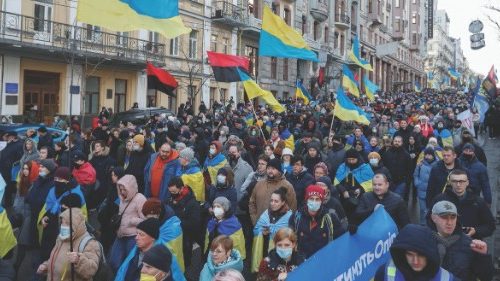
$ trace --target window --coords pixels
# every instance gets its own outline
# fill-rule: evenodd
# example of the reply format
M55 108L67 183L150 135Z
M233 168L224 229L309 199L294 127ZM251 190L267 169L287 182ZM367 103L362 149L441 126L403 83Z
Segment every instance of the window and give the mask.
M328 43L329 41L329 29L326 25L324 31L324 43Z
M214 52L217 52L217 35L213 35L212 33L211 37L211 41L210 50Z
M177 90L179 89L175 89L173 92L173 95L176 97L168 96L168 106L167 106L172 112L176 112L177 108L177 100L176 98L177 94Z
M359 32L359 39L362 40L364 39L363 34L363 25L360 25Z
M258 52L258 48L250 46L247 45L245 48L245 54L249 59L249 72L252 77L257 77L258 73L258 55L257 57Z
M395 6L397 8L401 7L400 6L400 0L394 0Z
M98 114L99 110L99 106L100 86L100 77L91 76L86 79L86 85L85 104L84 102L85 108L85 113L88 114Z
M223 38L222 42L223 41L222 45L223 43L223 53L228 54L229 52L229 39L227 38Z
M156 107L157 105L157 91L153 89L148 89L147 92L147 107Z
M414 4L417 4L417 0L412 0L413 5Z
M95 26L88 24L87 23L86 33L86 37L88 41L96 42L100 42L102 37L100 32L101 30L99 26Z
M412 45L417 45L418 43L417 33L412 33Z
M115 112L119 112L126 111L126 102L127 84L127 80L121 79L116 79L115 82Z
M220 101L223 103L225 103L227 94L226 95L227 89L221 88L219 89L220 97Z
M178 56L179 54L179 37L175 37L170 40L170 55L173 56Z
M279 15L279 5L277 3L273 2L272 5L272 7L271 7L274 14Z
M314 21L313 35L313 39L316 40L318 40L320 36L320 32L319 27L320 29L320 23L316 21Z
M340 37L340 55L343 56L344 54L345 38L343 34Z
M51 24L52 8L50 5L37 3L35 4L34 13L34 29L35 31L51 33Z
M369 13L373 13L373 1L375 0L368 0L368 11Z
M217 88L215 87L210 87L210 93L209 106L211 109L213 105L215 100L216 100L216 94Z
M413 12L412 15L412 24L417 24L417 16L416 12Z
M116 41L116 45L121 46L126 46L128 45L128 41L129 33L127 32L117 32Z
M271 57L271 77L272 79L276 79L277 77L277 58L275 57Z
M158 50L159 34L156 32L149 32L149 41L146 46L148 47L146 49L151 52L156 53L158 52Z
M396 32L400 32L402 31L401 28L401 20L398 16L395 20L395 30Z
M286 57L284 60L283 58L283 80L288 81L288 75L289 69L288 71L289 65L289 61Z
M301 28L302 34L303 36L306 32L307 26L307 19L305 15L302 15L302 23Z
M291 26L291 13L289 8L284 8L283 17L284 21L288 24L287 25Z
M191 59L196 59L197 57L197 40L198 32L194 30L192 30L189 36L189 52L188 57Z
M289 99L289 92L283 92L282 95L283 100L285 101Z

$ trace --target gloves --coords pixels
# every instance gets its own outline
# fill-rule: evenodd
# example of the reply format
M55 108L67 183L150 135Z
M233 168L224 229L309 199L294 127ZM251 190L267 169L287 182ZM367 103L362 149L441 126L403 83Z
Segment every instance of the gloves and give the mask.
M351 235L357 234L356 233L358 229L358 225L353 224L349 224L348 226L348 230Z

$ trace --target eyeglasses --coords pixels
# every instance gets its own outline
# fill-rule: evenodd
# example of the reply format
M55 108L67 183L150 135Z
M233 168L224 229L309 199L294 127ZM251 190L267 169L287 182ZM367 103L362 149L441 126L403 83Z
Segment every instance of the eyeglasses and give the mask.
M451 180L451 183L458 184L464 184L468 182L468 180Z
M267 163L261 162L259 162L258 165L267 165Z

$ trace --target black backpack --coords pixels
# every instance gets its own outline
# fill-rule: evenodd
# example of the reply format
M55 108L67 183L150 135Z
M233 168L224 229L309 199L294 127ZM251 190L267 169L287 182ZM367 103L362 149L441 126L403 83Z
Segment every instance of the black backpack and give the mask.
M98 243L100 251L100 256L98 268L95 274L92 279L96 281L112 281L113 279L113 274L110 267L107 263L102 245L101 244L98 240L87 232L79 243L78 250L79 253L83 253L83 252L89 241L94 240Z

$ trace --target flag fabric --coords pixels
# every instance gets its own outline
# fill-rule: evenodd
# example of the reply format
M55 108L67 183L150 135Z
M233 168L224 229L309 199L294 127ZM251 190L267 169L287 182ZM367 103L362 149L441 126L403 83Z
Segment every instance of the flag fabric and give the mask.
M104 0L78 0L77 20L81 22L106 28L116 31L130 31L142 29L160 33L167 38L174 38L180 35L191 32L191 28L185 27L179 14L178 0Z
M266 56L288 58L294 58L313 61L317 62L318 60L316 53L311 50L301 35L290 26L280 17L274 14L269 7L265 5L264 7L262 25L262 29L260 33L259 46L259 56Z
M489 108L489 103L484 89L481 85L481 82L479 76L477 79L476 86L474 92L473 107L476 107L478 114L479 112L480 118L480 122L483 123L485 118L485 114L486 112Z
M261 90L265 92L264 93L262 96L260 96L270 108L274 111L278 113L281 113L285 111L285 109L276 99L271 92L263 90Z
M290 132L288 128L286 128L280 133L280 137L282 141L283 140L285 144L285 147L290 148L292 151L293 152L295 148L295 144L294 135Z
M204 254L209 247L209 236L211 232L217 231L217 235L224 235L228 236L232 239L233 243L233 249L238 250L243 260L246 258L245 239L243 234L242 227L235 215L234 215L218 223L215 219L210 219L207 224L206 237L205 236Z
M346 178L351 174L357 183L361 185L366 192L373 191L372 180L374 173L369 164L365 163L356 168L352 170L344 163L338 167L334 180L334 186L339 184Z
M320 67L319 69L318 78L317 83L318 81L318 85L320 88L324 85L325 79L325 69L324 67Z
M358 36L354 35L352 47L348 54L350 60L356 64L364 69L369 71L373 71L373 69L369 62L361 58L360 51L360 45Z
M172 92L179 86L176 80L171 74L164 70L160 68L154 66L148 61L147 66L148 89L153 89L161 91L170 96L175 97L177 96Z
M248 114L244 116L244 119L247 126L252 126L254 123L254 117L252 113L248 113Z
M420 93L422 89L421 88L419 81L415 81L415 83L414 88L416 93Z
M274 111L280 113L285 111L285 109L276 99L271 92L263 89L243 71L238 70L243 83L244 88L248 99L253 99L259 97L263 99L270 107Z
M369 125L370 121L368 115L352 102L345 94L342 88L338 88L334 111L335 115L340 119L344 121L354 121L365 125Z
M372 101L375 99L374 95L376 94L379 89L379 88L376 84L369 80L367 76L364 76L363 82L365 91L365 93L370 100Z
M17 240L14 234L11 223L7 215L6 211L1 204L3 201L3 196L5 192L6 186L6 182L0 174L0 236L2 240L0 244L0 259L4 258L17 244Z
M359 91L358 84L355 79L354 75L347 65L343 64L343 77L342 81L343 87L347 89L352 95L359 98L360 94Z
M304 102L304 104L308 104L313 100L311 96L300 81L297 81L296 84L296 92L295 94L296 98L301 98Z
M453 80L458 80L461 76L461 74L457 72L454 68L450 67L449 69L448 67L448 73Z
M183 183L191 188L197 201L201 202L205 202L205 184L202 172L199 166L198 161L193 161L185 167L181 167L176 173L176 176L181 177Z
M482 85L488 94L490 98L494 98L496 95L496 90L497 92L496 86L498 79L496 75L494 65L493 65L490 70L486 78L483 80Z
M207 157L204 164L204 170L207 170L210 176L210 179L212 184L216 184L217 183L216 179L217 175L219 169L224 167L228 165L228 162L226 158L223 154L219 152L212 158Z
M245 57L241 56L230 55L208 51L207 52L209 63L212 68L216 81L223 82L234 82L243 81L239 73L242 72L246 73L248 76L249 63L249 59Z

